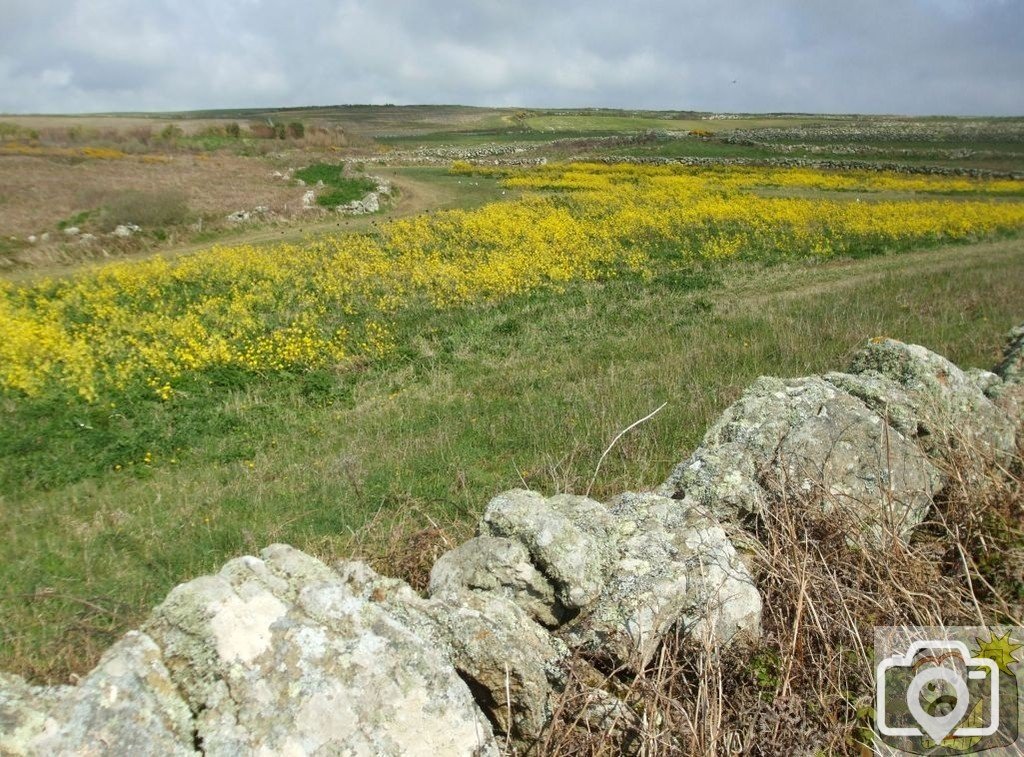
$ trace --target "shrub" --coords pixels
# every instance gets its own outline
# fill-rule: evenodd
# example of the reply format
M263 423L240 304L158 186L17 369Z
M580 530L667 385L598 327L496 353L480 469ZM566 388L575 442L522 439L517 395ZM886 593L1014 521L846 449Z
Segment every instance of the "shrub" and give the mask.
M183 130L175 124L168 124L160 131L160 139L167 142L176 140L184 135Z
M189 214L186 194L179 190L157 190L153 191L133 190L124 190L114 195L105 202L102 210L100 224L104 230L110 230L118 225L132 223L151 229L183 223Z
M303 123L295 121L297 122L292 122L287 125L287 132L289 137L293 139L302 139L305 134L305 128Z
M237 139L241 137L241 126L236 122L230 122L223 127L226 135L231 138Z
M250 125L250 131L253 137L259 139L272 139L275 135L274 128L270 125L260 122L255 122Z

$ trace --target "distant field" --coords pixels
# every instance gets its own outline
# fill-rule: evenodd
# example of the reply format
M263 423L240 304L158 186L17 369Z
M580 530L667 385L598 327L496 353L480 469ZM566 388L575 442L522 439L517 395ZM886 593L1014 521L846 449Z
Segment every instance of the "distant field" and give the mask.
M701 129L714 132L738 129L748 129L769 126L792 127L814 122L818 119L765 118L693 119L666 119L642 117L603 115L544 115L527 118L524 123L534 130L549 131L593 131L616 132L651 129L660 130L688 131L694 129Z

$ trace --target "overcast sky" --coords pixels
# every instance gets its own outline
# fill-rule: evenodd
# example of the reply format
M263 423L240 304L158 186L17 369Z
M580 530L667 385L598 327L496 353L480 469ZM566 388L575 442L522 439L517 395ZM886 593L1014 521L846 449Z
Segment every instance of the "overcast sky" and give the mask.
M595 106L733 111L784 111L1024 115L1024 0L516 0L0 0L0 112L83 112L360 103L447 103L541 107Z

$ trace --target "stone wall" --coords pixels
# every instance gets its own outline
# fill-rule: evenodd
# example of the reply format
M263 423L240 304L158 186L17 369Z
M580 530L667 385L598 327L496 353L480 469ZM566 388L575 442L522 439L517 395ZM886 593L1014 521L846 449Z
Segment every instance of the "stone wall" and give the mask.
M0 673L0 753L7 754L448 754L496 754L511 749L527 751L552 719L554 698L565 685L569 658L633 670L647 663L666 633L680 631L720 644L760 632L761 600L741 546L754 537L748 526L788 493L826 511L846 510L874 541L905 538L920 523L945 484L942 461L955 446L967 444L997 457L1014 455L1024 399L1024 327L1013 331L1004 360L994 373L963 369L922 347L887 339L872 339L857 354L847 372L793 379L760 378L712 425L698 449L655 491L624 493L603 504L586 497L515 490L498 495L486 507L476 536L442 556L434 566L426 596L357 562L325 563L283 544L229 562L217 573L177 586L139 629L126 634L76 686L39 687ZM623 708L612 692L594 689L595 717Z

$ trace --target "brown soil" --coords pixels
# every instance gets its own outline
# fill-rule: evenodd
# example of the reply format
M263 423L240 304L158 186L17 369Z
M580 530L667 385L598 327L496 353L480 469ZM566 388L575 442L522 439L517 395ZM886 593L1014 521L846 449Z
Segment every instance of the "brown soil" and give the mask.
M217 218L234 211L264 205L277 213L289 215L300 209L303 189L273 176L274 166L266 159L219 154L201 155L133 156L111 160L88 159L77 163L64 158L11 155L0 156L0 235L21 237L56 230L58 223L79 212L94 209L110 196L125 190L151 191L177 189L186 194L191 212Z

